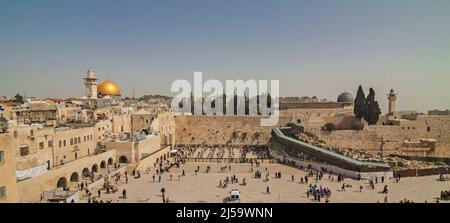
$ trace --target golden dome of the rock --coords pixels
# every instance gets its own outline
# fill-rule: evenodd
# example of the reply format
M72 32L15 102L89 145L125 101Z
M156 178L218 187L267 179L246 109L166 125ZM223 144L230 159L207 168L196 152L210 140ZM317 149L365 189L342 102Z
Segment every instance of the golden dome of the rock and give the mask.
M120 92L120 88L114 83L111 81L107 80L99 84L97 90L99 95L106 96L106 95L117 96L121 96Z

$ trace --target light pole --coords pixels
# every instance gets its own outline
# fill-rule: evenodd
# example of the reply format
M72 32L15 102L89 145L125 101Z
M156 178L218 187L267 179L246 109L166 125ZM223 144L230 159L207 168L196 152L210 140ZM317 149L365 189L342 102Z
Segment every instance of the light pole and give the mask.
M383 162L383 148L385 143L384 138L384 137L382 134L380 145L380 152L381 162Z

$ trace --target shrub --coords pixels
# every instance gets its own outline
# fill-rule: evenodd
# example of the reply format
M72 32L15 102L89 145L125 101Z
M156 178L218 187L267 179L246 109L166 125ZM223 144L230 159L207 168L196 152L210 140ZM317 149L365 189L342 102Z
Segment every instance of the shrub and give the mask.
M336 130L336 125L333 123L327 123L323 126L323 130L327 131L331 131Z

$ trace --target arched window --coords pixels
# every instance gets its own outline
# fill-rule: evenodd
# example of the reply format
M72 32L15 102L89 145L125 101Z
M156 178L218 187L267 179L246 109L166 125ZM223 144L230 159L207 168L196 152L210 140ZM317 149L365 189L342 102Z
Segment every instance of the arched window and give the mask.
M78 182L79 180L79 174L77 172L73 172L71 175L70 180L70 182Z
M57 188L61 188L66 189L67 187L67 179L65 177L61 177L58 181L57 184Z

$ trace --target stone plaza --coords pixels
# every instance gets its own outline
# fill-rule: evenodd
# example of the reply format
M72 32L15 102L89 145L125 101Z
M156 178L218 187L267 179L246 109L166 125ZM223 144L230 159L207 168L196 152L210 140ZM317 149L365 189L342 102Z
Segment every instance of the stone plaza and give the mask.
M312 178L308 185L299 183L301 177L307 176L308 172L296 168L278 164L262 164L257 168L253 166L253 171L260 170L265 174L265 167L269 173L269 181L254 178L251 164L231 164L231 170L219 170L224 166L228 167L227 163L188 163L178 168L174 167L169 172L162 174L161 182L158 182L158 176L154 170L141 174L141 177L136 179L129 174L129 180L126 185L122 176L122 182L117 185L119 190L113 194L105 194L103 190L100 197L96 197L98 188L92 189L92 196L99 200L105 201L110 200L114 203L162 203L162 198L160 190L164 188L166 197L169 203L222 203L232 189L238 189L241 194L241 202L249 203L320 203L311 198L307 198L306 192L309 184L321 185L330 188L332 192L330 203L383 203L387 195L389 203L398 203L406 199L416 203L435 202L441 191L450 188L450 181L440 182L436 176L402 178L398 183L393 179L387 179L384 183L378 182L374 190L370 188L367 180L345 179L344 183L352 185L344 191L340 190L343 182L337 182L335 174L333 182L326 173L321 181L316 182ZM227 188L219 188L219 182L234 175L238 178L238 183L229 184ZM388 194L382 194L384 185L388 185L389 190ZM127 189L127 198L123 199L121 193L123 189ZM282 178L275 178L274 174L280 170ZM245 177L247 186L240 184ZM205 173L207 165L211 168L209 173ZM83 197L81 202L87 202L87 197ZM194 173L199 165L200 171L196 174ZM363 188L361 193L359 188L361 184ZM184 169L186 176L181 176ZM270 194L265 190L270 187ZM294 174L294 181L291 180ZM322 199L321 203L326 202Z

